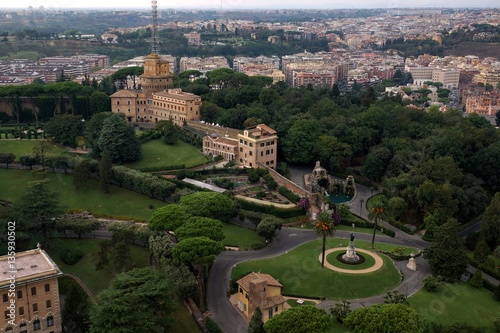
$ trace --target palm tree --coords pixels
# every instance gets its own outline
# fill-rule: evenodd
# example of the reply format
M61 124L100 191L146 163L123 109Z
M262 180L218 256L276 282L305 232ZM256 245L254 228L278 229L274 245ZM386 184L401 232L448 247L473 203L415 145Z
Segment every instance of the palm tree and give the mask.
M369 211L368 218L369 220L374 222L374 226L372 240L371 246L373 250L374 248L374 244L378 221L385 216L385 204L383 200L377 200L372 206Z
M319 215L314 228L317 234L321 235L323 240L322 247L322 261L321 268L323 268L325 259L326 241L326 236L333 236L335 230L333 226L332 219L328 211L322 211Z

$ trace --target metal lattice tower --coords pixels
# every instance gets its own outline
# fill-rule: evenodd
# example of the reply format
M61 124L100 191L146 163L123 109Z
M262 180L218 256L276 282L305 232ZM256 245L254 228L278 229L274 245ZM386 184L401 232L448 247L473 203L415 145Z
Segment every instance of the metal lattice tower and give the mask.
M152 0L152 14L153 18L152 37L152 41L151 50L152 54L158 54L159 50L158 37L158 17L157 4L157 0Z

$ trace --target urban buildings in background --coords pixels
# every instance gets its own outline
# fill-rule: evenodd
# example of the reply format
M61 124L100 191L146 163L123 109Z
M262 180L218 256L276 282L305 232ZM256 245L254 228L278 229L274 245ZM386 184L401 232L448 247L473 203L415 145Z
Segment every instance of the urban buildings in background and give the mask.
M37 249L16 253L14 262L7 256L0 257L0 266L3 273L0 279L0 291L4 311L0 319L0 327L7 333L58 333L62 332L58 277L62 275L60 270L43 249ZM15 305L10 307L10 303Z

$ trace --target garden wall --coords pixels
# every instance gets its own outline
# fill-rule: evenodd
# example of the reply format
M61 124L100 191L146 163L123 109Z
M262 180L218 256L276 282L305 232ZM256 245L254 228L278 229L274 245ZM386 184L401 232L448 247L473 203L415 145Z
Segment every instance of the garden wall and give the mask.
M309 192L290 180L283 176L273 169L260 163L259 166L261 168L267 169L272 178L277 182L278 186L282 186L287 188L296 194L302 197L305 197L309 199L311 205L315 205L321 208L321 196L318 194Z

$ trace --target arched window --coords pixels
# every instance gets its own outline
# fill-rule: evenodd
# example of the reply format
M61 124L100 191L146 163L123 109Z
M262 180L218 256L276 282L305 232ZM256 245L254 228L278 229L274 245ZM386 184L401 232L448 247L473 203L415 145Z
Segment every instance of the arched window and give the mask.
M33 323L33 327L35 331L40 330L41 328L40 320L36 319L38 320L35 320Z
M54 326L54 318L53 316L49 316L48 318L47 316L47 327L49 327Z

